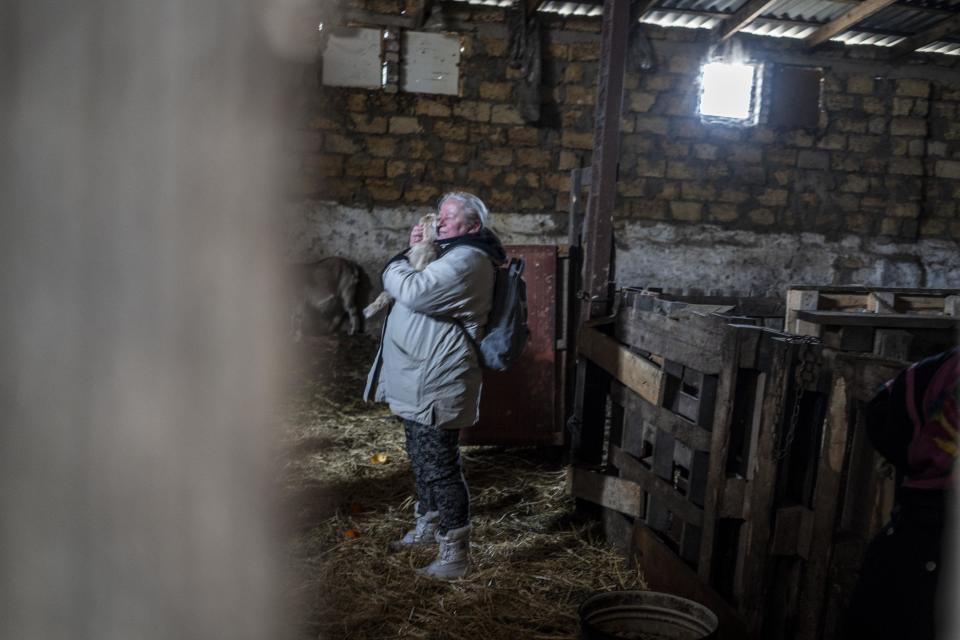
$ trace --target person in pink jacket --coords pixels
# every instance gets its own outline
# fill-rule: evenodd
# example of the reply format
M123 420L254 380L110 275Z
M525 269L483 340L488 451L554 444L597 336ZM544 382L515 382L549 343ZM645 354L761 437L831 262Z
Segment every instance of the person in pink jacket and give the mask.
M954 497L955 481L954 472L958 443L958 400L960 373L960 346L914 364L886 384L869 403L866 410L867 431L873 446L897 469L898 485L891 521L869 545L847 617L847 638L927 640L944 636L938 633L938 620L942 620L944 612L937 609L942 573L943 532Z

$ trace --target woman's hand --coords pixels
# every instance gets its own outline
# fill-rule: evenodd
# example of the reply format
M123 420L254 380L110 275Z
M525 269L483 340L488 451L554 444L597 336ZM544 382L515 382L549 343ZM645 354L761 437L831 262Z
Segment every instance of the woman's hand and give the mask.
M416 244L423 240L423 229L419 223L412 227L410 234L410 245L411 247Z

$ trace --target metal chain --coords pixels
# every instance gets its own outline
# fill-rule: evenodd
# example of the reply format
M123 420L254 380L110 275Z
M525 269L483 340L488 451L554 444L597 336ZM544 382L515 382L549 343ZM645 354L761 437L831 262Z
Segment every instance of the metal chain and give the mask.
M811 336L790 336L785 340L791 344L800 344L797 354L799 361L795 373L795 389L793 406L788 429L781 446L775 452L775 459L779 461L786 457L790 453L796 434L802 397L804 388L811 386L816 380L816 371L817 353L812 347L820 342L818 338Z

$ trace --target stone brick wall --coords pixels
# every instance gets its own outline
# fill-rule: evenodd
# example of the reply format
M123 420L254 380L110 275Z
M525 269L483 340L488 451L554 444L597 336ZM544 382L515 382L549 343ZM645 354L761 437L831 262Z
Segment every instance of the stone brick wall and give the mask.
M640 78L639 87L630 92L630 106L647 109L635 115L635 133L624 135L619 189L626 216L685 222L709 222L732 228L766 227L789 230L898 236L909 240L919 235L960 237L960 222L954 202L960 193L957 169L960 156L960 129L955 121L960 89L917 79L876 80L867 73L828 71L824 75L821 126L814 130L780 130L766 126L736 128L703 123L692 113L696 105L694 77L680 59L669 66L678 70Z
M746 47L760 61L824 67L821 125L813 129L778 129L770 126L738 127L705 123L696 115L699 66L708 46L706 33L687 30L648 28L658 56L655 70L628 74L623 108L621 162L616 217L621 221L712 224L724 229L769 232L815 232L831 237L853 234L912 241L922 237L960 239L960 72L956 60L932 55L923 65L890 65L878 48L832 46L812 57L797 42L747 37ZM507 35L501 9L446 6L463 37L460 97L321 87L316 68L304 73L304 110L295 132L297 163L294 197L365 207L394 207L433 204L444 190L465 189L479 194L494 211L522 213L566 212L570 168L590 164L599 52L599 20L547 20L544 37L543 116L537 125L524 124L514 102L517 71L507 66ZM392 4L366 6L371 26L376 24L378 8L386 19Z

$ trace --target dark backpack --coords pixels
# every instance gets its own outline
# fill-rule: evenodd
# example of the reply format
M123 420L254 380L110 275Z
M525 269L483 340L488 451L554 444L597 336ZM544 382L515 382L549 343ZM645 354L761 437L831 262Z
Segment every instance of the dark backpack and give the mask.
M523 258L512 258L508 265L495 269L495 281L492 307L488 319L485 336L477 346L483 368L499 371L505 371L520 357L529 338L530 333L527 323L527 308L526 287L522 275L525 264Z
M439 316L438 318L451 322L459 326L467 340L473 347L483 368L498 371L505 371L520 357L527 343L530 333L527 323L527 310L526 287L522 275L525 263L522 258L512 258L505 267L494 267L495 276L492 306L488 318L485 337L478 343L467 330L463 323L457 318Z

